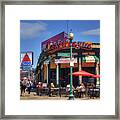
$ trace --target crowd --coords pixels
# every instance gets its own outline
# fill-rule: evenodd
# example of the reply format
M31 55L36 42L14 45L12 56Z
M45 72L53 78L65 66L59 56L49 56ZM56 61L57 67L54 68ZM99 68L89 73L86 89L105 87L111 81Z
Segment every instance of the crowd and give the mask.
M37 82L33 82L29 80L21 80L20 83L21 96L25 96L24 95L26 91L29 95L30 94L32 90L33 91L37 94L35 95L42 96L44 93L44 95L53 96L54 94L59 95L61 96L62 92L62 88L59 88L55 87L54 83L52 81L48 86L47 83ZM95 96L99 97L100 92L101 91L97 89L97 93L95 90L96 90L96 87L94 83L93 83L86 87L82 82L81 84L76 87L72 86L73 93L76 98L79 97L77 98L82 98L88 96L91 98L93 97L94 98ZM70 84L69 84L65 87L64 92L64 94L67 96L69 96L70 88Z
M24 79L26 80L21 80L20 83L20 95L23 96L24 96L26 92L29 94L32 92L37 92L35 93L40 96L43 94L41 94L43 89L46 88L47 88L47 84L40 82L34 82L28 79Z
M23 96L27 90L28 94L30 94L31 90L32 89L36 86L35 83L28 79L29 80L21 80L20 83L20 88L21 94L19 95Z

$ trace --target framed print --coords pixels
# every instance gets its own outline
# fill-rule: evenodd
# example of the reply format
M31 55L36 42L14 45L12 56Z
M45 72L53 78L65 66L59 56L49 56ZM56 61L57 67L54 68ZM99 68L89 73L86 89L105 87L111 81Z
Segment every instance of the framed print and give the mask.
M15 1L17 2L9 1L5 1L1 2L1 10L2 8L1 17L1 63L1 112L0 114L2 119L119 119L119 46L119 8L120 6L118 1L107 0L99 1L76 1L70 0L68 1Z

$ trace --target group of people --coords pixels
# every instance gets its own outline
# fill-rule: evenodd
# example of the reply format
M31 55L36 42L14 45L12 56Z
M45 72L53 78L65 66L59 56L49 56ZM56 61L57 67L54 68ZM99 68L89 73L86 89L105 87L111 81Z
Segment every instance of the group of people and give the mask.
M47 95L52 96L54 93L56 89L55 90L55 86L53 82L52 81L49 85L46 83L47 84L40 82L35 83L29 80L21 80L20 83L21 96L23 96L27 90L28 94L30 94L32 86L34 86L36 94L40 96L44 93L43 92L43 90L47 90L46 91L44 94ZM95 87L95 85L93 84L90 85L88 89L84 84L85 83L81 83L81 84L76 87L76 89L73 85L72 87L73 93L75 97L80 97L78 98L85 97L86 95L86 94L91 97L92 95L93 97L93 90ZM70 89L70 85L69 83L66 87L66 96L69 95ZM60 90L59 93L60 95Z
M86 89L84 84L82 82L80 85L76 87L76 91L77 97L80 97L78 98L84 97L86 93Z
M72 87L73 93L75 97L82 98L86 96L90 97L91 99L93 97L94 99L95 95L95 91L94 91L96 87L94 83L92 83L88 86L85 86L84 83L80 83L82 84L78 85L75 89L73 85ZM69 95L70 89L70 85L69 83L66 87L66 95Z
M29 95L31 91L31 89L32 85L33 87L33 82L29 80L21 80L20 83L20 87L21 95L20 93L21 96L25 95L26 89L28 92Z
M82 82L81 84L76 87L76 89L73 85L72 87L73 93L75 96L76 97L80 97L78 98L83 97L84 97L86 89L84 84ZM69 95L70 89L70 85L69 83L66 87L66 95Z
M40 95L46 94L44 95L52 96L53 95L56 88L55 87L54 83L52 81L48 86L47 82L46 84L41 82L38 82L37 86L36 84L36 91L37 95L42 96Z
M20 95L23 96L24 96L26 92L29 94L31 93L32 89L35 89L32 91L36 92L37 95L41 96L42 94L42 92L43 88L48 87L46 85L41 82L33 82L27 79L23 80L21 80L20 83Z

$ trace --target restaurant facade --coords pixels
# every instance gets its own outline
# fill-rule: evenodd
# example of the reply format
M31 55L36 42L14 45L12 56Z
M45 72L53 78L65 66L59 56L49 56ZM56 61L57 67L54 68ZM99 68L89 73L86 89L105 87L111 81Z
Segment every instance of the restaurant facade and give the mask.
M67 83L68 85L70 81L70 43L67 37L68 35L64 32L62 32L48 39L41 43L41 52L37 63L36 70L35 75L36 73L36 80L39 81L49 84L52 82L56 85L54 86L59 86L66 87ZM72 43L72 59L71 63L73 67L72 66L73 72L74 72L82 70L89 72L96 75L100 74L100 43L85 42L75 41L75 39ZM95 84L100 84L100 82L99 78L91 78L87 76L73 76L73 86L75 87L81 83L83 83L86 85L91 82L92 82Z

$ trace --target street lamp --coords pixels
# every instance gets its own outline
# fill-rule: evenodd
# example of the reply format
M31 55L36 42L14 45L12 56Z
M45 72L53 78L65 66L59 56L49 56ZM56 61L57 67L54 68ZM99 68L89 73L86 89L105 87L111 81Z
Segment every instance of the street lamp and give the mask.
M68 36L68 38L70 41L70 87L69 100L73 100L74 98L73 91L72 88L73 90L72 85L73 87L72 83L73 85L72 80L72 42L74 35L71 31Z

